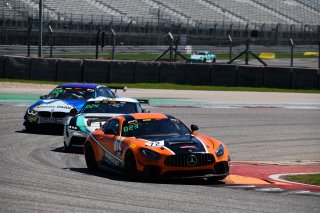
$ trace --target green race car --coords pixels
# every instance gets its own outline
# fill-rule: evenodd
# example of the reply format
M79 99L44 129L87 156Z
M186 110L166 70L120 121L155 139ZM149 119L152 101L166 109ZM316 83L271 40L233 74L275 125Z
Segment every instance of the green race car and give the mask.
M202 63L210 62L215 63L216 61L216 55L208 51L197 51L197 52L191 55L187 60L187 62L191 62Z

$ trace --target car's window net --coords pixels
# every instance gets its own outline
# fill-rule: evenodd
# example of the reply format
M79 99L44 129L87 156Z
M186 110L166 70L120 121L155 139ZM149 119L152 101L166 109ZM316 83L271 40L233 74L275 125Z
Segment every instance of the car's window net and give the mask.
M141 112L141 108L135 103L130 102L112 101L104 101L102 102L89 102L82 108L82 112L85 113L108 113L123 114L127 114Z
M165 118L167 119L145 119L129 121L129 122L125 121L122 127L122 131L121 136L141 138L149 140L153 139L157 139L161 140L169 138L178 138L187 136L191 134L190 130L179 120L175 119Z
M88 100L86 99L94 98L94 89L80 88L55 88L47 97L47 98L52 99L83 99Z

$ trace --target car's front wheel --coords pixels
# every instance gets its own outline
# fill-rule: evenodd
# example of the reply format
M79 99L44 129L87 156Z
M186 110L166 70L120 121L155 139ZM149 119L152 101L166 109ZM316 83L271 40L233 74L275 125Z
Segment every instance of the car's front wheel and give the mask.
M136 179L138 175L136 161L135 157L132 151L128 151L126 154L124 163L125 163L124 167L125 173L126 174L128 178L132 179Z
M86 163L89 170L92 171L96 171L98 166L97 167L97 163L95 157L94 151L92 145L89 143L85 145L85 151L84 149L85 159Z
M64 152L66 153L70 152L70 147L68 146L67 145L65 141L64 142Z
M33 126L30 122L26 121L24 122L25 130L25 131L31 133L35 132L36 128L35 130L34 124Z

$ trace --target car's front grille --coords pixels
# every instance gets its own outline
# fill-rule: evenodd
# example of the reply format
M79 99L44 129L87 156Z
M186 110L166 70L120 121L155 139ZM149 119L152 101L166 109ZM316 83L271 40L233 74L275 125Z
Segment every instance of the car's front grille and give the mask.
M215 162L214 157L212 154L206 153L191 153L193 154L174 155L170 156L166 158L165 163L166 166L181 167L192 167L209 165L213 164Z
M40 111L39 113L38 111L38 115L41 117L51 117L51 112L44 111Z
M53 112L52 115L53 118L63 118L67 116L68 114L69 113L59 112Z
M73 145L84 145L86 138L82 137L78 137L74 136L74 138L73 136L70 143Z

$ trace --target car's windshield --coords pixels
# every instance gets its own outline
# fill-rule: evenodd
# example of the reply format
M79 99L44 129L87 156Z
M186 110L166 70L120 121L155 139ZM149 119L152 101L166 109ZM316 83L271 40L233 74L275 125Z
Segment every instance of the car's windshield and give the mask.
M197 52L197 55L206 55L206 53L204 52Z
M94 89L80 88L55 88L47 97L47 98L52 99L83 99L88 100L86 99L94 98Z
M113 101L102 101L98 102L89 102L85 105L84 106L81 111L83 113L109 113L122 114L139 113L142 111L140 105L136 103L131 102Z
M130 121L129 122L125 121L122 127L122 131L121 136L140 138L150 140L162 140L170 138L178 138L192 135L190 131L182 122L177 119L165 118L167 119L142 119Z

